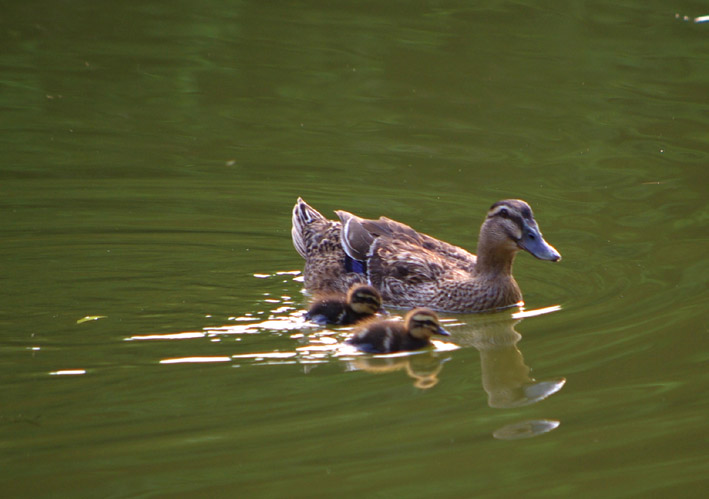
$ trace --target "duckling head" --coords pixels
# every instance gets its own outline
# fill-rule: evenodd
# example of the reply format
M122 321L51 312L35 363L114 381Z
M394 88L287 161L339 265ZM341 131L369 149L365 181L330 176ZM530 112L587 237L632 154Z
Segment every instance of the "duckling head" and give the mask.
M484 248L491 252L500 252L513 254L520 250L525 250L537 258L544 260L555 261L561 260L561 256L555 248L545 241L534 218L531 208L525 201L516 199L509 199L499 201L492 205L481 228L478 255L485 254Z
M450 336L450 333L441 327L437 314L430 309L422 308L417 308L410 311L405 318L405 326L410 335L419 339L428 340L433 335Z
M379 292L373 287L369 285L359 284L351 287L348 292L347 302L353 311L360 314L365 314L372 315L379 311L382 305L382 298Z

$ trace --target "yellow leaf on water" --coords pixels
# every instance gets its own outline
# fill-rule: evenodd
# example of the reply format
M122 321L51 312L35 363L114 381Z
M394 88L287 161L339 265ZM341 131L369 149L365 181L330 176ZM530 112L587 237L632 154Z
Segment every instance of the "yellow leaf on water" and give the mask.
M96 316L86 316L81 319L77 320L76 324L80 324L85 322L98 320L104 318L108 317L106 316L98 315Z

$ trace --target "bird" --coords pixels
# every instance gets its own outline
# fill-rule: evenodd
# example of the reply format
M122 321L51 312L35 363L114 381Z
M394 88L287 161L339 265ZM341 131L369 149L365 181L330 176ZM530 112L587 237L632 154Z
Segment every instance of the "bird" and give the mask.
M372 316L381 310L382 300L380 293L372 286L364 284L355 284L348 291L346 295L338 294L330 294L318 296L311 304L304 318L322 325L328 324L341 325L350 325Z
M450 333L440 326L439 319L435 312L426 308L415 308L407 313L403 322L399 321L378 319L371 319L362 324L346 342L367 353L387 353L418 350L429 345L432 335L450 336Z
M336 211L339 220L329 220L299 197L292 211L292 240L297 251L305 259L304 282L306 289L315 292L345 292L354 283L368 283L381 293L384 304L405 308L425 307L444 312L483 312L499 310L523 304L521 291L512 274L513 263L517 252L524 250L541 260L560 261L561 254L544 239L528 203L519 199L507 199L496 202L490 207L480 229L477 247L477 256L459 247L418 232L409 226L383 216L376 220L364 219L343 210Z

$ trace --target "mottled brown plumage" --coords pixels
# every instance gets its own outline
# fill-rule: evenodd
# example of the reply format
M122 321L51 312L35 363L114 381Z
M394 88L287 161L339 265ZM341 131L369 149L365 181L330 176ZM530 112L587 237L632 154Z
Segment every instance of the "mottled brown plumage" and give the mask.
M380 291L385 303L403 307L425 306L437 310L460 312L488 311L512 306L522 301L522 294L512 274L512 265L517 252L522 248L540 259L558 261L560 254L543 239L527 202L512 199L500 201L492 205L480 229L477 257L461 248L418 232L405 224L383 217L376 220L363 219L345 211L337 211L340 222L328 220L299 198L293 210L293 225L292 234L295 247L305 259L305 286L310 290L341 291L355 282L367 281Z
M347 342L361 350L370 353L386 353L417 350L430 345L430 339L434 334L438 335L449 336L448 332L440 326L439 319L435 312L425 308L417 308L408 312L403 322L391 320L372 320L368 321L355 331L353 335Z
M292 240L297 251L305 259L304 278L305 288L314 293L346 293L353 284L362 283L367 285L367 279L364 274L348 271L345 265L346 255L341 245L340 239L341 225L340 221L330 221L304 202L299 197L292 214Z

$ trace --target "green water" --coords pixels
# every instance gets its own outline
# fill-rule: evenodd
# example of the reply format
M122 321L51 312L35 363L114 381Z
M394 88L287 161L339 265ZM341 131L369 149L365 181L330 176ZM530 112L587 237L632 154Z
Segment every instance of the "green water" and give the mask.
M480 7L462 2L30 2L8 2L0 19L0 240L0 491L3 497L137 497L170 496L279 497L568 497L704 497L707 489L707 337L707 191L709 151L709 26L675 19L709 14L704 2L488 2ZM386 360L338 356L335 343L347 334L303 325L302 261L290 242L290 211L298 195L326 214L341 208L370 218L385 215L473 251L485 210L498 199L517 196L531 203L544 235L564 256L555 264L520 255L514 267L528 310L551 309L530 317L443 315L457 347Z

